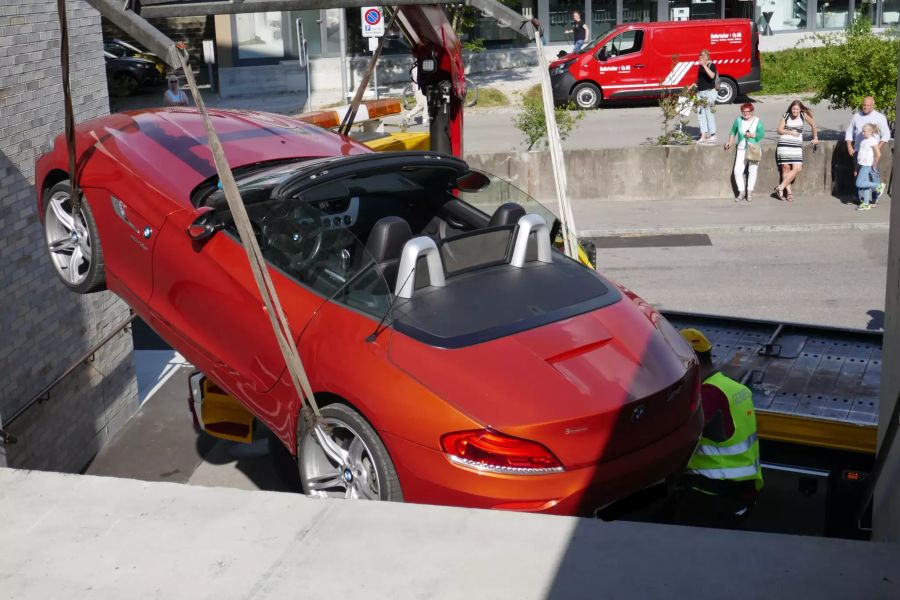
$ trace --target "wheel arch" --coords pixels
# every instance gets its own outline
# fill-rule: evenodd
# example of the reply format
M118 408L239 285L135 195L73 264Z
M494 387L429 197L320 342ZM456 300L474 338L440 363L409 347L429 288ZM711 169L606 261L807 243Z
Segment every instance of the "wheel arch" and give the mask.
M378 434L379 430L375 423L369 418L365 411L361 409L359 405L336 393L328 391L315 391L314 394L317 405L320 409L326 406L337 404L343 404L357 412ZM291 430L292 440L291 445L288 449L296 459L298 452L299 415L299 411L303 406L302 402L299 408L293 415L294 420L294 425Z
M602 85L594 79L590 78L587 78L574 81L568 93L571 102L572 93L577 86L584 83L588 83L592 84L597 88L600 93L601 103L605 96L604 89Z
M56 185L61 182L69 179L69 174L65 171L61 169L53 169L47 173L40 185L39 189L40 189L38 200L39 210L39 217L42 223L43 222L45 209L44 200L46 193Z

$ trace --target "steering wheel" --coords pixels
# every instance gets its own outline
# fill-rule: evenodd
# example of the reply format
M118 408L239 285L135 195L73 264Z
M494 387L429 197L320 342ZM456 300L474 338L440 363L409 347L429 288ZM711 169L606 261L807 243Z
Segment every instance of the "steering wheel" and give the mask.
M289 261L290 270L298 274L308 268L317 258L323 248L324 229L319 215L306 215L301 219L281 219L268 221L262 225L262 232L267 241L268 246L277 250L286 256Z

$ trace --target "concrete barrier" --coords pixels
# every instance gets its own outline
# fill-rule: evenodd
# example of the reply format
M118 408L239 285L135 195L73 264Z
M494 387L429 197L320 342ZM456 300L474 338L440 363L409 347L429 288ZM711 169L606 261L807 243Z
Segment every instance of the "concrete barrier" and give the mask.
M736 150L725 151L722 146L648 146L626 148L569 150L565 152L570 197L574 200L644 200L682 198L726 198L735 196L736 190L732 175ZM818 151L814 152L811 144L805 145L803 169L792 189L795 195L822 195L849 196L855 194L855 185L852 173L852 159L847 153L844 142L827 141L819 144ZM543 151L482 154L467 154L466 159L472 167L501 176L540 201L554 201L555 197L549 154ZM763 155L759 167L755 191L758 196L769 192L781 181L775 159L776 144L763 142ZM892 142L882 156L879 168L883 181L890 182L893 146Z

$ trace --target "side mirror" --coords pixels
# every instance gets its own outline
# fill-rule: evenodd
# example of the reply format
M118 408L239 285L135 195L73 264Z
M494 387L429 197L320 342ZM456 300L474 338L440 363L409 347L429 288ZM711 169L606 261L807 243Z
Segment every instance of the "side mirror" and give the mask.
M194 241L201 242L210 238L215 232L223 227L223 223L217 218L214 208L207 206L196 209L194 219L191 224L186 230L189 237Z

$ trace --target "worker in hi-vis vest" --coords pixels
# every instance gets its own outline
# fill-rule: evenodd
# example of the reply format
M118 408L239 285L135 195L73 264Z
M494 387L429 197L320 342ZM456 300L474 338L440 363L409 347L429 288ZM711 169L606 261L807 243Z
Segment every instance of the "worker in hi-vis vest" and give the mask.
M733 525L744 518L754 503L763 484L755 415L751 390L716 370L712 361L712 346L704 334L696 329L684 329L680 333L692 346L700 361L701 397L705 420L702 436L687 466L683 482L684 495L676 520L696 524L723 526Z

